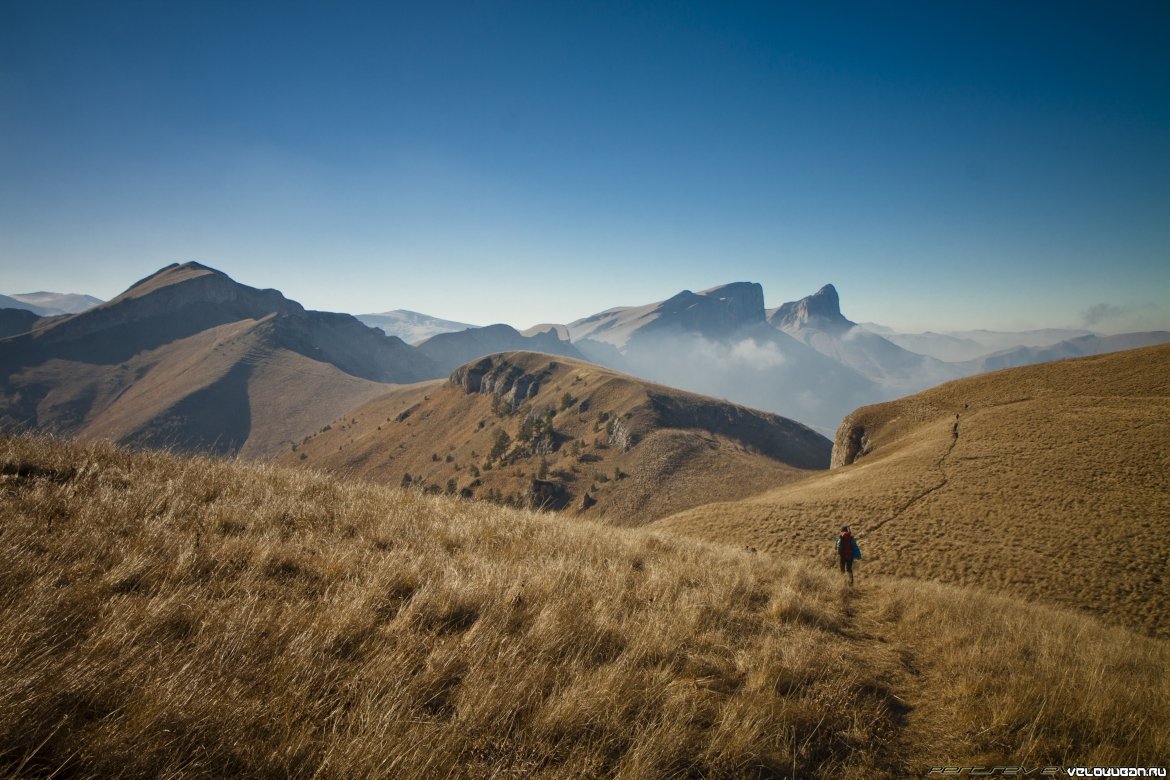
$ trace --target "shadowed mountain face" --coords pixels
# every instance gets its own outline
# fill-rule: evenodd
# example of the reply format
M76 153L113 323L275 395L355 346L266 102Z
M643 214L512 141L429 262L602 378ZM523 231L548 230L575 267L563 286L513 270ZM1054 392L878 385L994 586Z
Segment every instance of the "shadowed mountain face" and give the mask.
M1170 537L1164 528L1170 505L1170 344L1106 355L1010 369L958 380L902 399L858 409L844 420L836 436L833 471L738 502L707 505L663 520L664 527L715 540L826 559L837 526L849 523L862 542L864 571L968 584L1091 611L1106 619L1161 636L1170 636L1170 615L1165 608L1165 564L1170 555Z
M520 505L564 509L624 525L639 525L669 513L715 499L747 496L827 467L831 442L805 426L778 416L635 379L589 363L543 354L517 352L491 355L458 367L448 379L394 390L332 422L330 428L299 443L296 451L283 456L286 462L386 482L419 484L428 488Z
M258 290L235 282L220 272L195 263L169 266L137 283L117 298L80 314L48 321L33 331L0 341L0 420L6 428L34 428L57 433L96 436L202 452L261 454L314 430L340 412L381 392L386 382L413 382L436 373L430 361L396 338L387 337L347 315L308 311L274 290Z
M0 308L0 338L5 338L11 336L29 332L42 318L35 313L26 309Z

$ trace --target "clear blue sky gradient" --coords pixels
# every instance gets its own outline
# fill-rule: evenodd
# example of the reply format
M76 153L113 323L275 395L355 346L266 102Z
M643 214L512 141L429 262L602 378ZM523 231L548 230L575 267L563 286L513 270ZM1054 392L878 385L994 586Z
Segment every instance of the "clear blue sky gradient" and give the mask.
M642 303L735 280L761 281L771 307L836 283L848 317L907 329L1091 326L1105 333L1170 326L1170 3L981 2L857 3L426 2L422 3L106 3L0 1L0 293L47 289L109 297L167 262L199 260L251 285L276 287L309 307L357 313L406 308L475 323L566 321L615 305Z

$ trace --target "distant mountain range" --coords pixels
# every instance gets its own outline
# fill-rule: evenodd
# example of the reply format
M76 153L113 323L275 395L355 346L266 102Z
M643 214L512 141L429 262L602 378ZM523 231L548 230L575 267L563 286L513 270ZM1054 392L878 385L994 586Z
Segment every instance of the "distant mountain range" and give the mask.
M592 361L638 376L692 391L717 396L797 419L831 436L840 420L854 408L914 393L947 381L994 369L1170 342L1170 333L1156 332L1103 337L1083 331L1049 330L1014 334L976 330L961 334L919 334L910 338L875 325L861 326L842 315L838 292L831 284L800 300L765 310L762 286L741 281L699 292L684 291L662 302L610 309L563 325L543 324L523 333L551 332L567 338ZM904 345L915 343L935 354L916 351ZM962 356L960 360L941 360L938 355Z
M914 334L898 332L890 328L874 323L862 323L863 327L908 350L949 362L961 362L976 359L995 352L1021 347L1044 347L1075 338L1099 335L1090 331L1074 329L1048 329L1012 332L984 330L950 331L942 333L926 332Z
M453 364L488 349L556 348L555 339L526 337L504 325L419 349L365 325L349 314L309 311L274 290L260 290L237 283L223 273L197 263L173 264L138 282L112 300L74 315L40 318L7 309L0 326L16 333L0 341L0 426L6 429L31 429L191 451L254 456L272 454L326 425L340 414L386 391L387 383L407 383L446 376Z
M33 312L39 316L50 316L79 313L104 303L100 299L87 295L58 293L41 291L32 293L5 295L0 295L0 309L22 309Z
M553 333L548 332L525 336L508 325L498 324L479 328L470 328L463 331L437 334L417 344L417 350L432 361L438 373L445 376L461 365L477 358L496 353L520 350L550 354L584 360L584 356L569 342L561 340Z
M0 309L0 425L171 446L183 450L259 455L275 453L384 391L385 386L446 377L461 366L489 354L524 351L589 361L632 376L781 415L831 436L841 419L858 407L896 398L957 378L990 370L1168 342L1170 333L1156 332L1105 337L1077 331L1038 331L1019 335L974 330L959 334L896 334L875 325L860 326L842 315L839 294L831 284L802 299L766 310L762 286L741 281L698 292L685 290L663 301L615 308L565 324L546 324L520 332L505 324L477 327L403 310L363 316L309 311L277 291L250 288L207 266L189 263L169 266L135 284L113 300L77 312L38 318L29 307L87 307L98 299L49 293L25 294L20 310ZM974 357L947 362L935 356L977 353ZM905 347L916 343L934 356Z

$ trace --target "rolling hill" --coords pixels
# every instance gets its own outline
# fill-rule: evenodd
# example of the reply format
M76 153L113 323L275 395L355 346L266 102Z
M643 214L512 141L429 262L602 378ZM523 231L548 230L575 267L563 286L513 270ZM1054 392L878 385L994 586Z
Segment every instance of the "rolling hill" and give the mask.
M656 527L712 540L811 557L830 565L836 527L848 523L862 541L864 571L963 584L1088 611L1108 620L1160 636L1170 636L1170 569L1170 345L1113 354L1018 368L960 380L903 399L859 409L844 420L836 436L833 470L742 501L704 505L657 522Z
M474 361L456 369L448 380L396 389L348 413L283 456L283 461L386 483L412 482L430 489L522 505L567 509L620 524L635 525L706 501L742 497L828 467L831 442L803 425L769 414L638 380L589 363L545 354L506 353Z

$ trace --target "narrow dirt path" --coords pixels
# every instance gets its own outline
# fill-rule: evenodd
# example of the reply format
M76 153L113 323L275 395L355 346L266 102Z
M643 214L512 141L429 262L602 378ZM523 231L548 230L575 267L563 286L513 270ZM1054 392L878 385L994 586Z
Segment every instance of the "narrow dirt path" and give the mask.
M872 580L865 577L863 566L857 575L857 586L846 591L843 603L845 636L857 642L866 662L881 682L895 729L881 751L891 766L897 766L904 777L923 776L930 766L944 759L945 747L930 697L929 669L916 643L898 623L901 611L898 599L888 592L880 576ZM959 440L958 434L951 436L947 445L932 467L937 473L937 481L909 498L884 519L869 527L866 538L899 517L928 496L944 488L949 482L947 463Z
M899 637L896 624L897 614L891 612L892 601L884 597L881 581L865 581L859 578L857 585L846 592L843 601L843 626L840 633L856 644L867 678L875 682L866 693L884 698L889 715L890 732L877 751L884 764L894 768L893 777L912 777L923 776L931 764L940 760L930 746L937 744L937 736L930 733L928 707L924 707L928 686L919 662L919 655L912 644Z
M933 467L939 474L939 481L930 487L923 490L913 496L896 509L890 516L870 526L866 533L867 537L877 530L901 516L915 504L931 494L941 489L947 485L949 480L946 470L946 460L951 454L958 442L958 436L953 436L948 446Z

